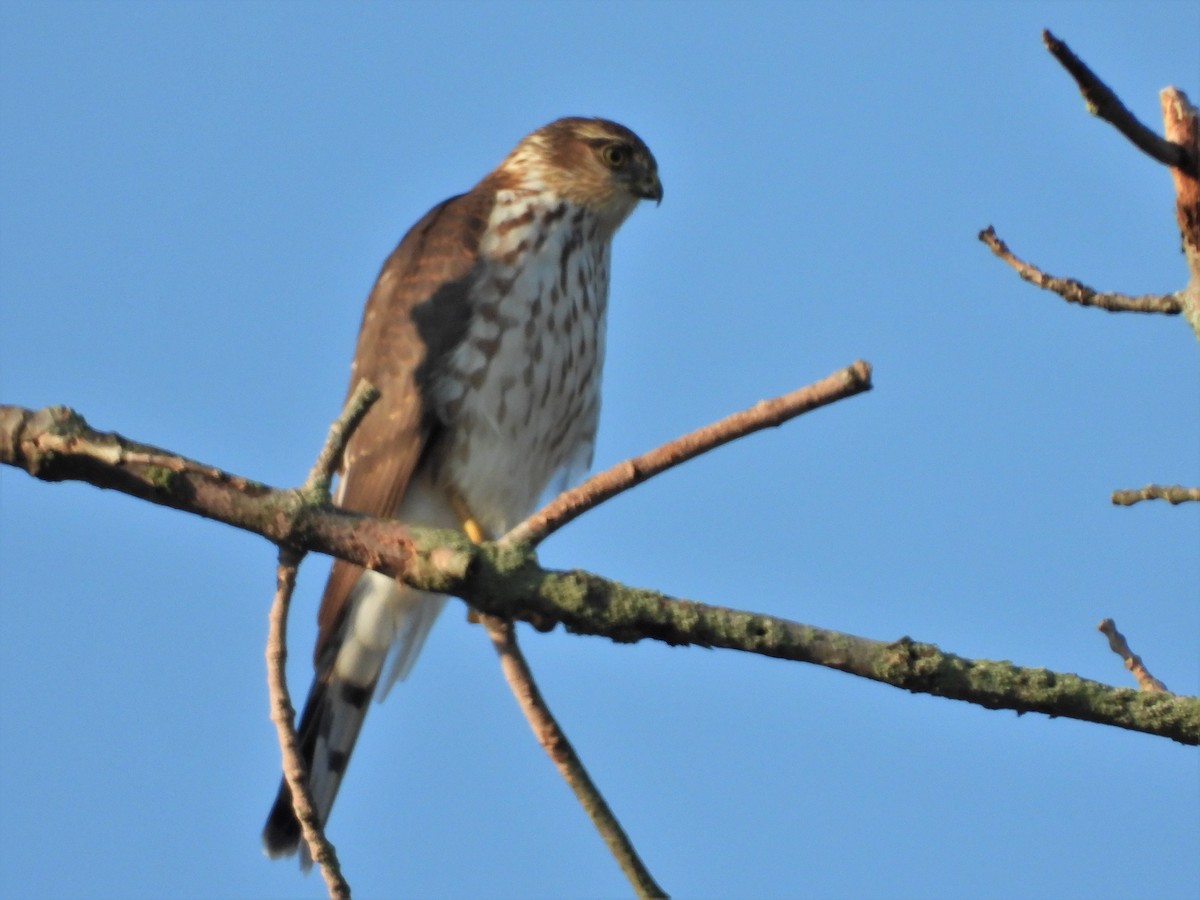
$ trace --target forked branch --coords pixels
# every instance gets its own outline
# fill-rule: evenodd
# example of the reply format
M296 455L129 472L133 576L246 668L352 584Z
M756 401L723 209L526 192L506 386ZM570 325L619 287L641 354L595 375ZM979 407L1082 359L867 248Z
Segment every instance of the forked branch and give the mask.
M374 519L327 506L306 504L296 491L281 491L193 463L165 451L92 430L78 414L61 407L38 411L0 406L0 460L48 480L77 479L224 522L286 544L330 554L401 579L415 588L462 597L484 614L529 621L542 629L562 624L575 633L599 635L626 642L652 638L671 644L727 648L826 666L905 689L1002 709L1080 719L1167 737L1188 744L1200 744L1200 698L1151 696L1062 674L955 656L933 646L907 640L884 642L816 628L774 617L671 598L657 592L628 587L585 572L557 572L541 568L525 545L471 544L460 532L411 528L393 520ZM158 460L173 456L179 466L127 461L127 451L146 450Z
M1115 126L1132 143L1156 160L1170 167L1175 188L1177 217L1190 273L1189 283L1184 289L1170 294L1132 295L1097 291L1074 279L1048 275L1035 266L1016 257L990 226L979 233L979 239L1027 281L1057 294L1069 302L1113 311L1170 314L1182 314L1200 339L1200 131L1197 126L1197 111L1181 90L1166 88L1160 94L1166 137L1161 137L1139 121L1108 86L1061 41L1046 30L1041 36L1048 50L1076 81L1090 112Z
M1084 99L1089 113L1113 125L1133 144L1152 158L1165 165L1195 171L1197 162L1190 148L1162 137L1140 122L1109 87L1065 44L1045 29L1042 33L1043 41L1048 50L1075 80Z

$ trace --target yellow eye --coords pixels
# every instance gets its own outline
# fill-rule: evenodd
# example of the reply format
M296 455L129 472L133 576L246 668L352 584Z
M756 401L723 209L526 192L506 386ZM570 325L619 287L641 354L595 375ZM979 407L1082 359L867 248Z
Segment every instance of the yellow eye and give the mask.
M601 156L605 164L613 169L618 169L624 166L628 162L630 155L628 148L621 144L608 144L603 147L601 151Z

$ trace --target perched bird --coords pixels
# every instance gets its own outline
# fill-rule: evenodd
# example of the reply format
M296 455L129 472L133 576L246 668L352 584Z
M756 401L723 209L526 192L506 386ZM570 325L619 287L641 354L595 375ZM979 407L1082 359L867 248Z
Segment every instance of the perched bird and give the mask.
M384 264L366 303L351 371L351 390L365 377L382 392L346 446L335 503L358 512L436 527L464 529L473 539L498 536L530 513L547 488L575 478L590 465L597 426L612 237L641 199L663 199L655 158L641 139L624 126L599 118L562 118L529 134L474 188L437 205L411 228ZM320 606L314 677L298 730L317 814L326 822L373 694L381 698L411 667L446 598L414 590L380 574L336 560ZM264 850L273 857L296 853L302 838L285 782L263 829Z

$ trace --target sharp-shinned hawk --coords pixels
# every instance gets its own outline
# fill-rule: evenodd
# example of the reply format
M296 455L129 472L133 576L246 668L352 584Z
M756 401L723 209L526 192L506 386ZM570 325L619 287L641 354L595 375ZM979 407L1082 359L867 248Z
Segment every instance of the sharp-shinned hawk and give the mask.
M573 479L590 465L598 417L611 239L640 199L662 200L656 161L646 145L629 129L604 119L563 118L528 135L470 191L440 203L411 228L384 264L367 301L351 371L351 389L364 377L382 392L347 445L335 502L353 511L436 527L459 528L468 518L495 537L528 515L555 478ZM384 575L336 560L321 602L312 684L298 730L317 813L326 822L373 693L381 697L411 667L446 598L405 587ZM262 835L270 856L291 855L301 842L287 783L282 785Z

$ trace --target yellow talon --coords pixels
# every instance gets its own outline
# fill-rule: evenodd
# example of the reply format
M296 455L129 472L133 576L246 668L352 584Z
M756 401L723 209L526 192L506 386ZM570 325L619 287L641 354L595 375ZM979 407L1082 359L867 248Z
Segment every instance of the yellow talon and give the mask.
M476 544L483 543L487 538L482 527L472 515L466 503L458 492L452 489L448 489L446 494L463 531L471 542ZM468 606L467 621L472 624L480 624L479 614L472 608Z
M462 519L462 528L470 540L476 544L484 542L485 536L481 527L474 518L468 517Z
M449 500L462 529L470 541L477 544L485 542L487 537L483 529L478 522L472 515L463 498L454 489L448 489Z

